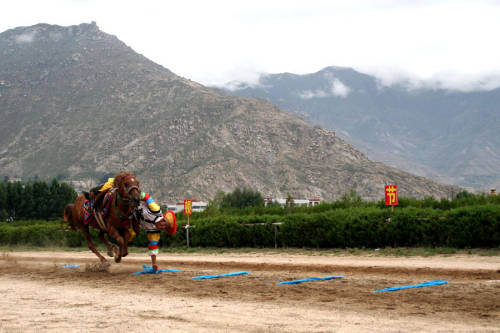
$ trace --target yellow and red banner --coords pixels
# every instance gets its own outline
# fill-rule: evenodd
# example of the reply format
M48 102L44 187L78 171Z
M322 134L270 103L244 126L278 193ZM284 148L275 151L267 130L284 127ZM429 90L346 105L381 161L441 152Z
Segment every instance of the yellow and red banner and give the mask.
M184 214L187 215L191 215L192 213L192 200L184 200Z
M386 185L385 188L385 205L389 205L393 206L394 205L398 205L398 192L397 185Z

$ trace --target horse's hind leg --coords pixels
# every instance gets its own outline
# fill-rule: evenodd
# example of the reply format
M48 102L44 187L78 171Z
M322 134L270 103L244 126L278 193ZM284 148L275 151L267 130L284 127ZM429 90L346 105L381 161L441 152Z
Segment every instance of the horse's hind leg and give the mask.
M75 223L73 215L74 205L73 203L69 203L71 204L67 204L64 210L64 220L72 230L76 231L78 229L75 227Z
M107 253L109 257L113 257L114 255L113 249L117 247L118 246L108 241L105 236L105 232L101 230L100 231L98 235L99 239L106 245L107 249Z
M91 239L91 238L88 226L84 226L86 227L81 228L83 234L88 244L89 249L99 258L102 263L106 263L107 261L97 250Z

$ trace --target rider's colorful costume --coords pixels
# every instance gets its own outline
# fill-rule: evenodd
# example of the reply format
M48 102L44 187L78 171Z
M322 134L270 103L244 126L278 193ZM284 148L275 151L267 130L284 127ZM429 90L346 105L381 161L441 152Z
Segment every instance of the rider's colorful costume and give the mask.
M140 223L142 227L147 233L149 253L151 256L159 254L158 243L160 239L160 230L154 224L158 222L163 219L163 218L160 206L154 201L148 193L141 192L141 201L136 211L136 218Z
M114 178L108 178L108 180L104 183L97 186L91 189L90 192L96 195L99 193L97 192L104 192L114 187Z

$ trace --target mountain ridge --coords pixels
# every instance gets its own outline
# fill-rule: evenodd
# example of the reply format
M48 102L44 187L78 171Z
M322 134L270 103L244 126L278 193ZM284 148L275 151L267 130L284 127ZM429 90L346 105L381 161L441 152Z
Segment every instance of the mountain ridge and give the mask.
M402 195L421 197L433 195L437 197L449 196L451 188L371 161L331 131L313 126L265 101L251 98L229 96L182 77L138 54L116 37L100 31L95 23L64 27L42 24L29 27L12 29L0 34L0 136L0 176L51 177L75 181L96 180L125 168L133 170L143 183L143 187L158 199L172 201L185 198L210 199L220 190L231 191L236 187L249 187L260 191L263 195L317 198L335 200L353 188L364 198L375 200L383 197L383 184L399 183Z
M500 113L498 107L500 100L500 88L487 91L475 91L469 92L421 87L411 88L408 82L388 86L383 84L376 77L359 72L351 68L327 67L317 72L303 75L263 74L258 83L253 85L235 84L227 92L233 95L261 98L271 102L283 109L302 117L312 124L319 124L333 130L367 154L371 158L401 169L440 181L484 189L500 185L500 137L498 130L500 123Z

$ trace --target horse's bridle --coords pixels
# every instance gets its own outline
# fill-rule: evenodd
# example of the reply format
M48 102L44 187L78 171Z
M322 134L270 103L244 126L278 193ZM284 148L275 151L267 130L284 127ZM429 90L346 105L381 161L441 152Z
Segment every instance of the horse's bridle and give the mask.
M134 212L137 208L136 204L133 200L129 199L122 198L120 195L118 189L114 194L112 200L115 204L111 203L112 208L114 205L114 214L124 221L129 220L134 216ZM118 210L118 205L122 205L130 207L134 205L134 209L133 209L126 215L125 215Z
M130 195L131 191L135 189L140 193L140 190L138 186L134 185L133 185L129 187L125 187L125 190L127 194L129 197L130 198ZM127 183L126 182L131 180L134 181L135 176L131 175L129 176L127 176L123 181L123 183ZM134 200L129 199L128 200L132 201ZM125 198L124 200L126 200Z
M135 181L133 174L123 179L122 183L125 188L125 192L129 198L125 198L120 195L120 190L117 190L115 194L113 199L115 208L115 215L125 221L132 218L135 210L139 204L138 200L130 199L130 194L135 188L140 194L140 190L138 186L134 185L127 187L125 184L129 181ZM126 206L134 206L134 210L133 208L127 215L122 214L117 208L119 204Z

